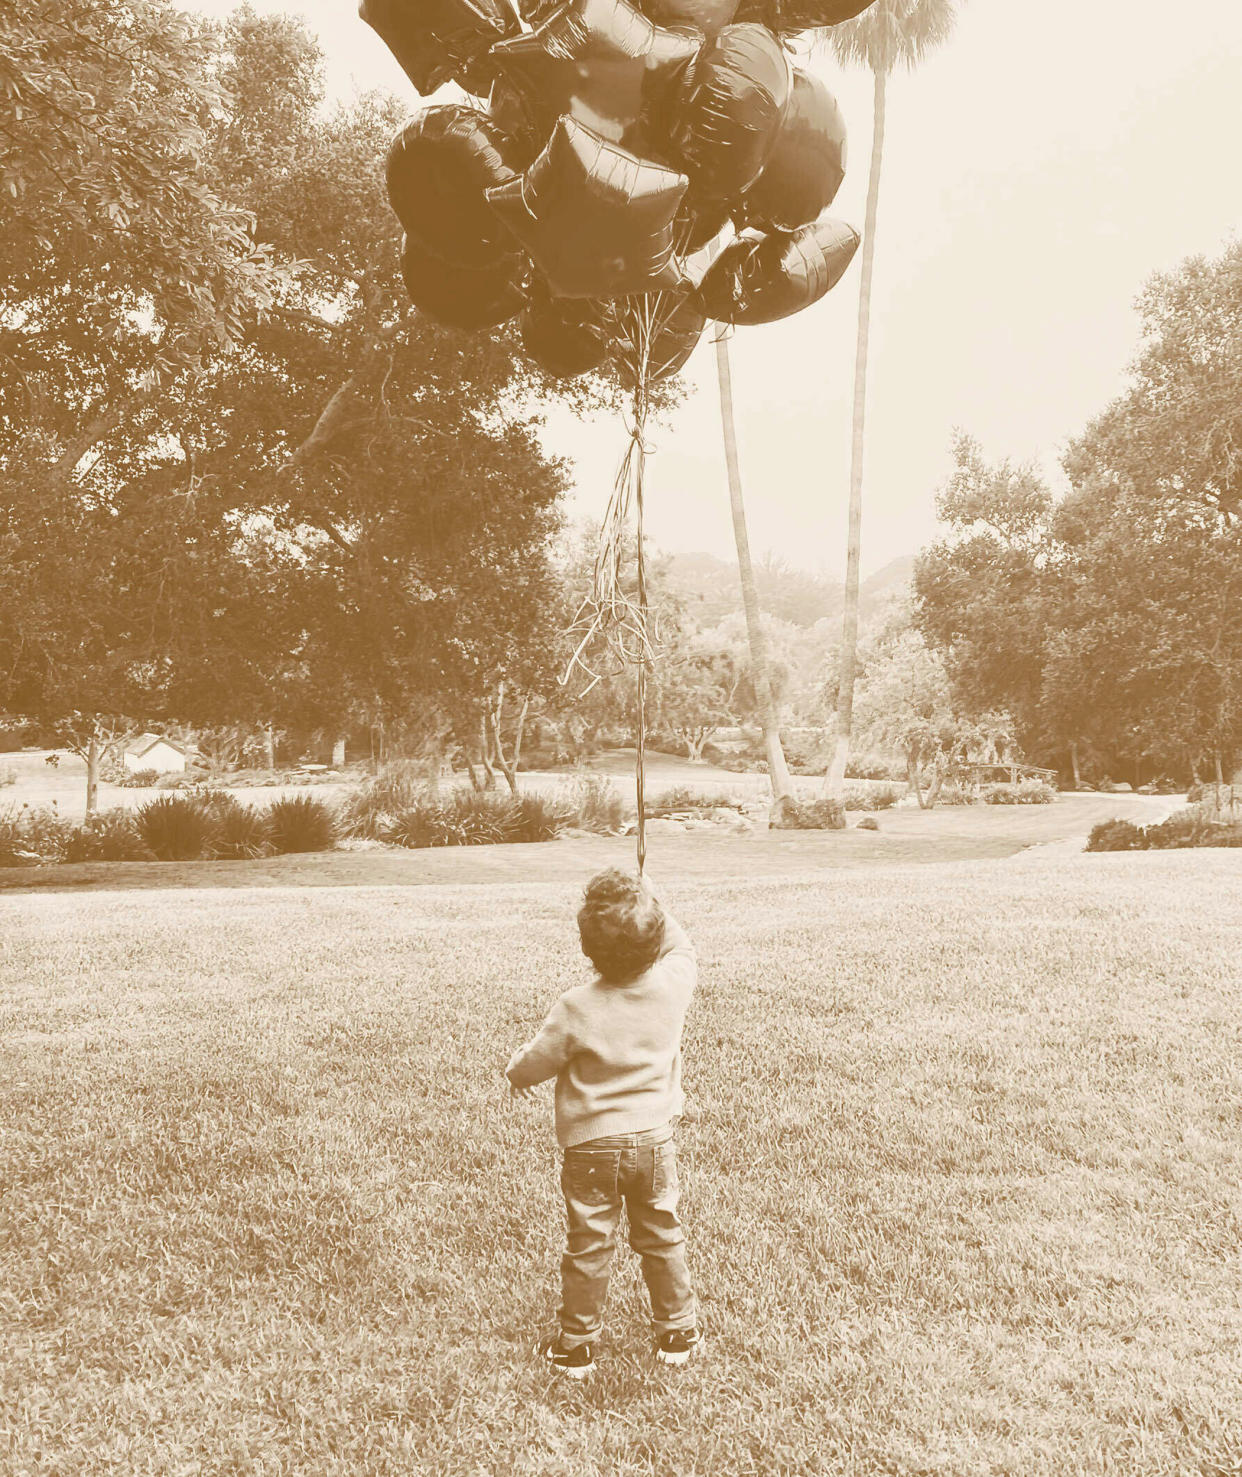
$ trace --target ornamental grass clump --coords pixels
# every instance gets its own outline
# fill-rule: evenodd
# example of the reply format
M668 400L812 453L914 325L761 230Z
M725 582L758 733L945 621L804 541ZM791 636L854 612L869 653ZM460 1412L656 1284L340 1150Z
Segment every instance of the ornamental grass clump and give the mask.
M136 827L142 839L156 858L162 861L188 861L204 859L213 855L218 824L216 814L197 797L171 794L153 799L139 808L135 816Z
M349 835L369 839L381 839L398 815L422 803L428 794L428 783L424 768L413 761L400 760L386 764L345 800L340 812L341 827Z
M334 848L340 829L336 812L328 803L309 794L278 799L267 809L266 824L271 850L279 854L325 851Z
M534 793L520 795L510 802L506 840L513 842L547 842L556 839L574 822L574 814L571 808L562 801Z
M511 802L495 794L462 790L443 797L427 795L395 816L385 830L383 839L404 847L417 848L496 844L506 841L512 821Z
M269 855L273 849L270 834L269 818L266 812L238 801L233 796L226 796L231 803L218 811L218 830L216 840L216 854L220 859L235 860L250 860Z

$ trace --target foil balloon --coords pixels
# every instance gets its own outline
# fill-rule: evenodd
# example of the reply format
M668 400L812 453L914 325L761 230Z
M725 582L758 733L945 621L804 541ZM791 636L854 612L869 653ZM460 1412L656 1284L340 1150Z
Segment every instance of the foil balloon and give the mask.
M607 298L677 286L683 277L674 255L673 224L688 184L684 175L640 158L605 140L571 117L561 116L546 147L524 175L486 192L493 210L523 244L556 296Z
M706 318L697 300L688 295L679 302L653 335L648 354L648 370L652 379L658 381L672 377L684 367L701 337L706 324Z
M560 115L570 115L602 137L616 143L634 143L640 119L659 109L672 87L698 51L703 35L695 30L673 31L656 25L625 0L571 0L533 30L494 45L489 57L525 98L529 111L549 128Z
M601 367L611 355L614 347L604 317L598 306L584 299L554 299L539 297L522 314L520 324L523 346L528 357L548 374L560 378L576 377Z
M448 263L427 251L414 239L407 237L402 250L401 268L408 294L413 305L434 321L454 328L476 330L497 325L514 317L527 303L527 295L521 283L519 264L513 259L502 260L497 266L475 270Z
M389 199L407 234L429 252L459 266L476 269L492 266L516 251L516 243L490 209L484 191L515 177L521 162L517 146L485 113L461 105L445 105L427 108L400 133L389 151L386 174Z
M692 179L691 202L732 200L758 178L773 146L791 90L790 66L778 41L765 27L755 24L727 25L701 52L682 89L671 134L676 156Z
M735 19L739 0L642 0L642 11L659 25L671 27L692 26L709 38Z
M773 322L796 313L821 299L840 279L851 262L859 244L859 233L846 223L826 217L790 233L779 232L768 235L748 230L722 252L704 277L698 291L699 307L712 319L735 324L752 325Z
M845 174L847 136L844 118L834 96L817 77L795 68L790 99L770 155L760 175L744 196L744 216L747 223L766 229L794 229L817 219L835 198Z
M359 14L380 36L420 93L428 96L502 38L516 21L501 0L361 0Z
M796 33L807 30L828 28L854 18L870 7L874 0L741 0L737 17L739 21L754 21L765 25L777 34Z

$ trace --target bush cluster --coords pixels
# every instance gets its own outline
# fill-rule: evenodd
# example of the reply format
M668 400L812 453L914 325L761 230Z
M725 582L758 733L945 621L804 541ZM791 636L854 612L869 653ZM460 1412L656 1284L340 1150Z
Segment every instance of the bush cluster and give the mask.
M1122 819L1101 822L1092 829L1086 847L1088 852L1097 852L1221 847L1232 848L1242 847L1242 823L1220 821L1213 812L1201 806L1191 805L1157 824L1143 827Z
M1020 780L1017 784L998 784L988 787L983 794L984 802L991 805L1045 805L1054 802L1059 794L1048 782L1035 778Z
M872 812L884 810L892 807L906 792L906 785L894 782L880 782L882 783L845 785L843 796L845 810Z
M161 772L154 769L144 769L136 771L122 770L117 776L115 782L120 788L156 788L161 782Z
M689 786L679 785L654 795L646 803L646 813L649 818L658 818L686 812L701 813L723 808L736 810L740 808L734 797L719 791L714 793L700 792Z
M574 817L569 807L536 793L512 797L495 793L458 790L444 797L428 795L403 809L384 828L382 839L407 848L419 848L545 841L553 840L573 823Z
M769 824L775 829L841 830L846 828L845 810L840 801L832 798L824 798L809 802L787 798L772 808Z

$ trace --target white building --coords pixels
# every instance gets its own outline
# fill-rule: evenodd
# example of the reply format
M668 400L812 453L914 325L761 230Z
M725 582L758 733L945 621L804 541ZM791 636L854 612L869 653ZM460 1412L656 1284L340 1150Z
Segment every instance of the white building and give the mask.
M176 742L151 733L144 733L127 745L123 757L124 767L131 772L153 770L161 773L184 772L187 766L187 751Z

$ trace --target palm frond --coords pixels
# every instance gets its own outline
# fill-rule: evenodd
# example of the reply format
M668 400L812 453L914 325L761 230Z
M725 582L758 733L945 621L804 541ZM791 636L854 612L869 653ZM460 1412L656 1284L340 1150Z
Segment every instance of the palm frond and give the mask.
M817 44L826 45L842 64L863 66L877 72L890 73L899 63L912 69L932 50L946 41L952 33L963 0L876 0L863 14L817 34Z

